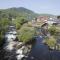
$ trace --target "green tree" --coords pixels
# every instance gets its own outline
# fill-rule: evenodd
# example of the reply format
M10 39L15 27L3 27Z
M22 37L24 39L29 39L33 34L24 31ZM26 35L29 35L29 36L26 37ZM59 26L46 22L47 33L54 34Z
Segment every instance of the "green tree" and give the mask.
M23 24L27 22L27 20L23 17L17 17L13 22L13 24L15 24L17 29L20 29Z
M0 47L3 42L4 34L6 32L7 28L10 23L10 20L6 17L5 17L4 13L0 11ZM4 16L3 17L3 15L4 15Z
M0 31L0 47L3 42L3 31Z
M51 37L46 39L45 42L49 47L55 47L56 43L56 39L55 38L51 36Z
M56 33L56 27L54 25L52 26L48 29L51 35L55 35Z
M32 40L33 36L34 38L35 32L35 31L33 27L30 27L25 26L21 27L21 28L18 33L18 37L19 41L23 41L25 43L31 40Z

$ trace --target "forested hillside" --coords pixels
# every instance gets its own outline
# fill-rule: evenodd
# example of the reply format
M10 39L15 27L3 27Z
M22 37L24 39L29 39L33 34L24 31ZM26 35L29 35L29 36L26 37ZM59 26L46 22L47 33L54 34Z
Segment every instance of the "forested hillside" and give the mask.
M4 12L2 13L6 15L3 16L7 17L5 16L9 17L9 16L14 18L18 17L22 17L28 20L32 20L34 18L38 16L54 16L51 14L38 14L30 10L23 7L19 7L19 8L14 7L12 8L4 9L0 9L0 11Z
M27 18L25 19L30 20L40 15L28 9L21 7L18 8L15 8L3 9L0 10L1 11L7 15L9 16L9 15L13 17L13 18L20 17Z

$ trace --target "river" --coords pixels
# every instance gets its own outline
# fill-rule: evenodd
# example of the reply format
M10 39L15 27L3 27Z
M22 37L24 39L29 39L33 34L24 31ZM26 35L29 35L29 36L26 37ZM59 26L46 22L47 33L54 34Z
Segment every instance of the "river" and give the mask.
M42 43L43 39L42 37L38 36L36 39L35 43L33 44L32 49L29 54L28 57L23 58L22 60L60 60L60 51L49 51L48 47ZM7 52L3 50L1 50L0 53L0 60L17 60L16 57L16 55L14 51L10 52Z
M36 37L36 41L34 43L30 52L27 57L25 57L21 60L60 60L60 51L55 51L57 50L51 51L49 50L48 46L43 44L42 41L45 39L41 36L37 36L39 37ZM0 60L17 60L16 55L17 55L15 50L14 50L10 52L6 51L2 48L0 50Z
M43 44L42 41L43 41L43 37L38 36L36 39L36 41L33 45L32 49L28 57L23 59L30 60L60 60L60 52L58 51L53 50L55 51L49 51L48 46Z

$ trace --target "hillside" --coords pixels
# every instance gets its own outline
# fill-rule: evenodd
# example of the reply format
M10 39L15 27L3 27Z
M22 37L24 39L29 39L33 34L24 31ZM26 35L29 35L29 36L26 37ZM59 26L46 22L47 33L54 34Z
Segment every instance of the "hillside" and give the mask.
M18 7L20 8L10 8L2 10L1 11L8 15L11 15L13 17L25 17L25 18L30 20L40 15L38 15L38 14L30 10L23 7Z
M4 12L2 13L6 15L6 16L10 16L9 15L13 17L14 18L19 17L23 17L27 19L27 20L31 20L36 17L39 16L55 16L51 14L38 14L30 10L23 7L18 7L20 8L12 7L14 8L2 9L0 11Z

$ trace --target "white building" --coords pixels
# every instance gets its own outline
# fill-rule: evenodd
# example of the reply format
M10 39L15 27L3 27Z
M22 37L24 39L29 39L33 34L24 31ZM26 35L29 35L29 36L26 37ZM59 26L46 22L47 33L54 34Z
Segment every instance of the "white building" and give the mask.
M55 24L53 23L57 23L57 19L51 18L50 18L45 22L48 23L50 25Z

